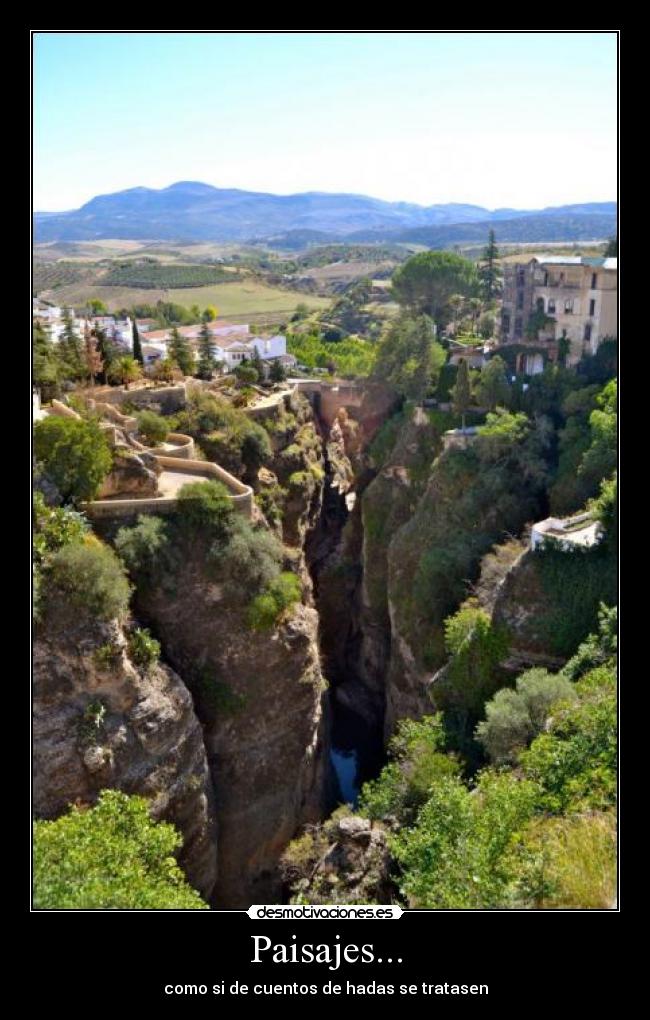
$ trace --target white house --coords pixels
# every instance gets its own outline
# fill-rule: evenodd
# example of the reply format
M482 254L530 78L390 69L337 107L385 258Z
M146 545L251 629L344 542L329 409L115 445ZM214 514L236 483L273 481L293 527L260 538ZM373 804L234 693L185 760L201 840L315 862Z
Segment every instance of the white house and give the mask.
M548 540L552 541L565 551L570 551L578 547L586 548L598 544L603 534L602 525L588 513L583 513L570 518L561 519L550 517L533 525L530 539L531 549L535 550Z

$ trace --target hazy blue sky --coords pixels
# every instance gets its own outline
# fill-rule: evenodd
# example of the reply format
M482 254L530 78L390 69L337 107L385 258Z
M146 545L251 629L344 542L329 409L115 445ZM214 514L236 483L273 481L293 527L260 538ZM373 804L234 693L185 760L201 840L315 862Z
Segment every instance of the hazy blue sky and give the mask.
M34 38L34 203L37 211L76 208L95 195L136 186L163 187L179 180L200 180L217 186L283 193L312 190L351 192L424 204L452 201L521 208L616 198L617 164L616 33L430 34L371 33L137 34L38 32Z

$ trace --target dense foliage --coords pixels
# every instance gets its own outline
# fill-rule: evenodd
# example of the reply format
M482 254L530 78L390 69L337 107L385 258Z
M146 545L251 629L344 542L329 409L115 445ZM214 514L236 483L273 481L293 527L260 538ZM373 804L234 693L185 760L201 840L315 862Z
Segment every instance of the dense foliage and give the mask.
M34 906L39 909L208 909L207 905L187 883L174 857L181 844L181 837L169 823L151 821L147 801L139 797L130 797L116 790L103 790L94 808L86 809L75 807L55 821L37 821L34 825Z
M59 607L77 612L85 612L102 620L108 620L125 615L128 606L131 589L120 561L113 551L91 535L82 543L74 543L64 546L51 556L44 574L44 592L48 608Z
M479 277L474 263L448 251L426 251L412 257L395 271L392 278L393 293L398 302L412 313L429 315L439 328L443 328L452 317L449 299L454 295L472 296L478 293Z
M33 442L34 456L46 474L56 485L64 501L76 504L82 501L93 499L110 470L112 463L112 454L106 435L95 421L49 416L35 424Z

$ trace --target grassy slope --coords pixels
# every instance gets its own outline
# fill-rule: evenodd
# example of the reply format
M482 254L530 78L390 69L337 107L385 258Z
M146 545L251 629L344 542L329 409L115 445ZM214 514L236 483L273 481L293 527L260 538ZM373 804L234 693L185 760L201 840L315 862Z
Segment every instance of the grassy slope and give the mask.
M111 310L141 303L154 303L158 300L172 301L187 307L197 304L202 308L209 304L217 305L220 317L263 316L274 315L283 316L292 313L300 302L312 309L323 308L329 304L327 299L266 286L258 282L241 282L218 284L206 287L164 290L75 284L58 288L50 293L50 298L60 304L82 304L91 297L100 298Z

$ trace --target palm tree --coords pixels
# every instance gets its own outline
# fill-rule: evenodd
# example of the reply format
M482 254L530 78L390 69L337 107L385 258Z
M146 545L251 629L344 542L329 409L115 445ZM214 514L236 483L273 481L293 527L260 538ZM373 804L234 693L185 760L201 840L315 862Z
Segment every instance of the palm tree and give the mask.
M114 360L111 364L109 369L109 373L112 379L123 384L128 391L130 383L135 381L141 377L142 371L140 364L131 355L125 355Z

